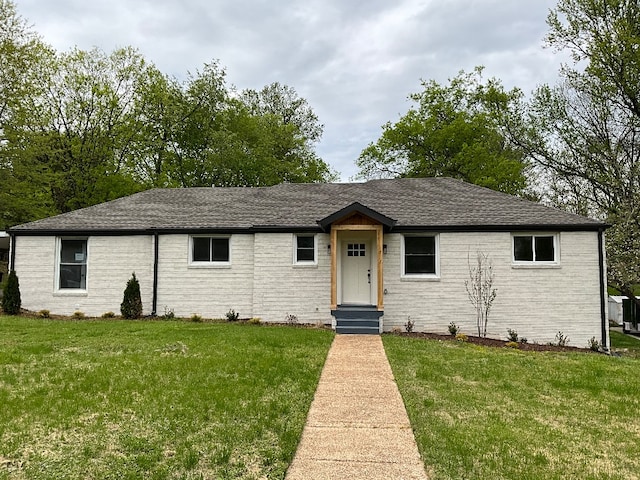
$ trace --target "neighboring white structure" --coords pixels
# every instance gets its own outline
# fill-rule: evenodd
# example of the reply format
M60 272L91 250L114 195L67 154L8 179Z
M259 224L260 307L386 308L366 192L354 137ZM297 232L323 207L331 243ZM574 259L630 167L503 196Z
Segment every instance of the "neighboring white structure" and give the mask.
M624 296L611 296L611 294L608 298L608 319L614 322L619 325L623 325L623 299L628 298Z
M508 328L531 341L552 342L559 331L570 339L568 344L585 348L592 337L608 346L602 223L455 180L442 178L380 180L359 184L285 184L266 188L158 189L12 228L15 251L14 267L19 277L24 308L68 315L78 310L96 317L107 311L118 312L126 282L134 271L140 282L145 314L162 315L167 310L186 317L196 314L209 318L223 318L231 308L244 317L258 317L267 322L284 322L288 315L295 315L300 322L332 324L340 333L403 329L409 319L415 323L414 330L444 333L453 321L467 334L476 335L475 315L464 286L478 251L488 254L493 264L497 296L489 316L488 336L506 338Z
M616 322L618 325L623 326L623 331L637 333L640 329L639 325L640 313L640 309L626 296L608 296L608 318Z

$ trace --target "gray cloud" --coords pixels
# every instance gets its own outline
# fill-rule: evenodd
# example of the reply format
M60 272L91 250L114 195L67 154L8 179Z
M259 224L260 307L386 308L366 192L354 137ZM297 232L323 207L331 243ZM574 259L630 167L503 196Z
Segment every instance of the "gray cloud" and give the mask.
M97 46L108 51L127 44L136 47L164 72L182 78L216 58L227 69L228 81L240 88L258 88L275 81L293 86L310 103L325 125L325 134L317 150L346 180L356 172L354 162L363 148L379 136L381 124L395 120L409 108L408 94L419 91L421 78L445 82L461 69L470 70L477 65L484 65L486 76L500 78L508 89L517 85L527 94L538 84L555 82L561 58L542 48L547 11L555 5L555 0L524 1L520 0L374 0L366 2L333 0L283 1L136 0L57 0L15 0L19 11L49 43L59 50Z

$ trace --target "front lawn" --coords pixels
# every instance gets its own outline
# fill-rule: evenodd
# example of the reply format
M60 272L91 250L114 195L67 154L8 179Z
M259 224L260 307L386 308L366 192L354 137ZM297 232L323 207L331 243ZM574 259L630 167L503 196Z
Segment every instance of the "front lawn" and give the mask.
M215 323L192 323L173 321L133 321L111 320L55 321L0 316L0 478L59 479L272 478L282 478L294 454L333 334L328 330Z
M619 358L590 353L524 352L512 349L487 347L447 341L427 340L385 334L383 338L386 351L412 423L419 449L432 479L559 479L640 479L640 359L625 357Z

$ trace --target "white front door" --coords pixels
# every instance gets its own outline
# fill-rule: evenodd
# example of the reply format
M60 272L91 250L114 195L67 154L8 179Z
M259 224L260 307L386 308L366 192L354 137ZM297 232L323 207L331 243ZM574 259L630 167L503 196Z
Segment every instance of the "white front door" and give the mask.
M342 304L354 304L371 305L371 261L372 255L370 239L345 239L341 244L342 256L341 260L342 280Z

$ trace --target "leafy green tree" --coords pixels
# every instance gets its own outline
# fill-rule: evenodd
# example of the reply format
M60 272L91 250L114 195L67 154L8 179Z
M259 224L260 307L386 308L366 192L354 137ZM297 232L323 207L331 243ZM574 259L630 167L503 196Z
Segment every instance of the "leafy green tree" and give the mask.
M177 160L181 154L178 133L187 114L182 87L176 80L165 75L151 64L143 73L144 77L139 83L134 105L135 128L127 158L128 169L136 181L146 188L181 186L176 174L176 167L180 164Z
M216 63L211 63L189 79L183 90L181 102L182 107L176 140L177 149L173 151L172 183L182 186L263 186L286 182L319 182L333 180L335 176L326 163L316 155L313 144L321 134L321 127L305 99L299 98L293 89L275 84L259 92L247 91L236 99L226 87L224 70Z
M21 106L20 104L38 91L37 65L45 60L50 51L44 44L36 32L32 31L26 20L19 15L14 2L7 0L0 0L0 57L2 61L0 71L0 135L6 124Z
M21 298L19 286L19 281L16 273L13 269L9 274L3 289L3 295L1 305L4 313L11 315L15 315L20 313L21 305Z
M29 26L26 20L18 15L15 4L8 0L0 0L0 229L5 229L14 224L48 215L52 211L47 205L38 204L39 192L34 192L34 185L38 185L41 179L39 170L32 165L24 165L14 151L10 154L6 152L12 133L27 130L34 111L42 107L37 100L46 88L46 71L54 53Z
M527 185L526 175L527 165L525 153L509 140L508 130L510 121L519 108L522 97L520 90L505 91L497 79L482 81L482 68L478 67L470 74L462 72L446 85L441 85L434 81L423 82L424 91L409 96L416 104L395 124L387 123L379 140L363 150L357 162L361 178L448 176L511 194L523 193Z
M286 182L318 182L332 180L337 177L314 151L323 129L310 107L293 89L276 83L258 92L248 91L240 95L226 85L224 69L216 62L209 63L182 83L163 74L130 46L107 53L96 48L88 51L76 49L60 54L45 46L16 11L15 5L8 0L0 0L0 51L2 62L0 73L0 228L92 205L152 187L229 186L260 186Z
M305 99L300 97L293 87L274 82L259 91L248 89L244 90L240 98L249 109L252 114L260 116L265 115L272 115L279 119L283 124L295 126L298 136L306 142L312 144L318 142L322 135L324 127L319 121L317 116Z
M3 132L4 142L0 147L0 157L8 172L2 191L6 196L23 199L3 214L4 223L10 224L68 211L119 197L141 189L127 170L125 159L131 148L134 129L131 107L138 82L146 63L134 49L126 48L107 54L96 49L87 52L75 49L68 53L53 55L39 73L42 90L33 96L5 126Z
M124 292L123 301L120 308L123 317L129 319L136 319L142 316L143 309L142 305L139 281L137 279L134 272L128 281Z
M547 39L549 46L569 52L574 60L573 65L565 65L561 71L561 83L555 87L543 86L536 93L530 106L528 130L521 138L535 162L551 180L551 195L558 204L574 211L600 216L614 225L607 235L609 283L633 299L631 285L640 283L640 251L638 243L637 207L640 197L640 72L640 3L627 0L561 0L547 18L550 29Z

